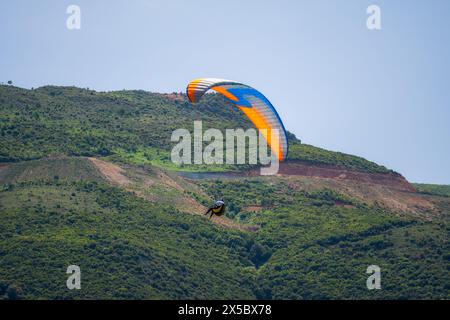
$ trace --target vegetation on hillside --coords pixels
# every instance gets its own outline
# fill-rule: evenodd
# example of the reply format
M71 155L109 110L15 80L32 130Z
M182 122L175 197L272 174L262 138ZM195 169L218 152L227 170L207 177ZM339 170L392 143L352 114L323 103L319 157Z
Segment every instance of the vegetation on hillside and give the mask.
M0 162L18 162L0 164L0 299L79 299L83 298L150 299L413 299L450 299L449 190L447 186L416 185L423 198L433 199L437 214L415 215L394 213L374 202L366 203L337 188L331 190L308 182L308 188L299 188L308 178L291 183L296 177L237 177L188 181L178 176L164 184L161 180L177 174L160 168L207 171L212 168L175 167L169 160L171 131L177 128L192 129L193 121L201 119L210 127L224 128L251 127L251 123L236 109L230 108L219 95L206 95L203 104L193 106L180 94L166 95L141 91L98 92L71 87L46 87L30 90L0 85ZM290 159L369 172L390 172L385 168L358 157L301 144L291 134ZM227 201L227 215L233 222L260 226L257 232L220 228L205 217L181 212L179 200L192 199L184 207L184 212L199 202L205 206L222 197ZM65 156L97 156L106 160L123 162L130 171L129 178L138 181L130 191L113 184L86 158ZM367 266L380 265L382 274L382 290L366 290ZM68 290L66 268L74 263L82 269L82 290ZM237 169L233 167L213 167L215 171Z
M34 160L16 163L8 166L8 170L0 170L0 183L5 184L13 184L18 182L31 181L47 180L51 179L56 181L60 180L77 181L81 180L90 181L103 182L104 178L98 171L91 162L83 160L79 158L60 157L56 158L47 158L43 160Z
M360 157L339 152L333 152L310 145L306 144L302 144L295 140L290 144L289 155L289 160L299 160L313 164L335 166L352 170L372 172L375 173L383 173L394 172L385 167Z
M339 193L326 189L309 192L293 190L284 179L272 180L270 184L263 178L253 178L242 180L213 180L201 182L204 188L215 196L221 195L228 201L229 215L235 219L262 226L255 238L270 254L270 259L259 268L257 276L257 297L267 299L431 299L449 299L450 285L450 246L448 240L448 234L450 230L449 206L445 209L447 213L439 222L425 222L410 218L397 216L379 207L366 205ZM380 265L383 276L381 291L370 291L364 286L367 278L366 269L371 264ZM256 212L246 209L247 206L262 206L262 210Z
M47 86L32 90L2 85L0 91L0 162L28 160L41 158L51 154L63 154L71 156L96 156L107 157L111 160L137 164L147 163L175 170L217 171L245 169L249 166L206 165L186 165L179 168L170 161L170 151L175 144L169 140L174 129L184 128L192 132L194 120L202 120L204 128L217 128L223 130L227 128L252 128L252 124L238 109L230 106L221 95L207 94L198 105L189 104L184 94L173 94L169 95L139 91L98 92L74 87L63 87ZM335 165L347 168L372 172L387 172L387 169L365 159L341 153L328 151L300 143L293 134L289 134L290 142L290 159L307 161L311 163Z
M414 187L416 188L418 192L425 194L441 196L450 197L450 185L439 185L433 184L413 183Z
M229 216L239 221L260 225L259 232L248 232L219 228L203 217L181 213L172 206L149 202L135 195L99 182L80 179L75 175L62 178L37 176L33 179L2 184L0 190L0 210L2 217L0 225L0 284L6 298L24 298L69 299L84 298L217 299L250 298L273 299L374 299L449 298L449 245L447 238L450 227L447 216L440 222L425 222L393 215L377 207L369 206L327 189L308 192L292 190L283 179L275 179L268 183L263 177L231 180L201 180L199 185L214 198L221 194L227 201ZM366 269L371 263L382 267L382 291L370 291L365 287ZM80 265L82 272L82 290L67 290L65 269L72 264ZM248 205L262 206L257 213L246 209Z
M253 267L251 247L256 243L247 234L224 230L220 230L200 217L183 214L172 208L150 203L129 193L94 182L39 181L35 182L25 182L4 186L0 194L0 210L2 217L0 225L0 285L14 289L19 298L31 299L110 298L156 299L166 298L225 299L254 297L247 274ZM67 290L66 283L67 277L66 268L73 264L80 266L82 273L82 290Z

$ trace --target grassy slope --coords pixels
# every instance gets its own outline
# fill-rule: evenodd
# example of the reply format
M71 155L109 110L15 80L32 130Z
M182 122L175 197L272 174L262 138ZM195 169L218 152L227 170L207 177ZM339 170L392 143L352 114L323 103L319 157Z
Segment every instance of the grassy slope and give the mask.
M179 213L174 208L155 205L133 195L102 184L83 182L49 182L29 183L24 182L1 192L0 197L2 220L0 227L0 284L16 288L21 298L155 298L198 298L215 299L250 298L254 297L250 286L246 285L245 268L253 268L248 256L253 242L242 234L225 230L218 231L215 226L198 217ZM82 291L68 291L65 285L67 277L65 270L69 264L80 265L82 272Z
M295 191L282 179L269 182L262 178L241 181L211 181L202 183L205 189L216 195L220 194L232 202L229 214L239 220L261 225L261 229L255 238L272 252L271 259L261 267L258 273L258 297L263 298L288 299L331 299L342 298L346 299L359 298L369 299L432 298L449 298L450 280L449 266L450 250L448 235L450 230L449 209L449 202L444 210L448 213L438 221L421 221L411 218L397 216L375 206L369 206L329 190L316 190L311 192ZM367 278L366 267L372 264L381 266L384 281L382 291L368 291L364 285ZM254 213L241 209L250 204L267 206L264 210ZM352 205L350 206L335 205L336 203Z
M77 180L87 180L99 182L103 182L103 177L91 162L78 158L49 158L44 160L33 160L25 162L10 164L7 170L0 170L0 182L4 184L10 184L27 181L46 180L59 180L59 179L72 181Z
M249 128L253 125L237 108L233 108L219 95L206 95L199 105L190 105L183 94L176 99L171 99L164 95L140 91L97 92L73 87L44 87L33 90L29 90L8 86L0 86L0 161L14 161L40 158L52 153L83 156L107 156L111 159L135 164L146 163L176 169L170 158L170 151L175 144L170 142L172 131L178 128L186 128L192 132L193 120L202 120L205 128ZM331 164L353 169L374 172L388 172L385 168L359 157L328 151L307 145L301 145L290 133L290 159L302 160L314 163ZM230 166L184 166L182 170L226 170L243 168Z
M435 195L439 196L450 197L450 185L443 185L429 184L413 183L414 187L416 187L417 191L424 194Z
M360 171L365 171L375 173L386 173L391 171L384 167L360 157L339 152L333 152L310 145L306 144L301 144L297 142L293 142L290 146L289 153L289 160L299 160L313 164L319 164L335 166Z
M181 214L169 204L153 204L124 191L104 184L103 178L88 164L72 159L49 159L19 164L0 171L0 295L34 298L368 298L449 298L449 205L446 197L439 197L447 205L439 221L423 221L397 216L374 206L369 206L328 190L295 191L283 180L259 178L241 180L201 181L200 186L212 197L224 196L229 202L229 216L237 220L261 225L260 232L252 233L220 229L200 217ZM250 125L237 111L224 106L219 96L207 96L206 104L194 107L182 101L176 102L161 95L137 91L100 93L74 88L45 87L34 91L2 86L0 92L0 155L2 160L13 161L40 158L52 153L75 155L99 155L131 163L153 163L166 167L170 133L175 128L192 126L192 120L201 118L220 128ZM386 172L384 168L361 158L294 143L291 147L291 158L315 163L328 164L372 172ZM382 291L368 291L365 287L365 267L377 263L382 269ZM67 291L65 269L70 264L78 264L82 267L83 287L82 291ZM263 210L256 213L244 210L248 205L263 205Z
M238 221L261 225L260 231L253 233L218 228L201 217L182 214L170 205L153 204L119 189L107 185L93 173L91 182L84 179L91 168L81 159L48 159L12 165L2 173L10 183L2 185L0 193L0 211L2 218L0 225L0 287L15 288L22 298L268 298L282 299L321 298L449 298L449 253L448 234L450 230L448 214L437 221L421 221L406 217L400 217L373 206L369 206L330 190L294 191L283 178L252 178L232 180L202 180L197 184L212 197L223 195L229 204L228 215ZM70 264L78 264L82 268L83 288L80 292L65 289L65 268ZM377 263L382 269L382 292L365 289L366 267ZM48 163L70 173L55 179ZM263 209L256 213L245 210L248 205L262 205ZM19 170L36 174L24 176ZM65 170L76 166L77 171Z

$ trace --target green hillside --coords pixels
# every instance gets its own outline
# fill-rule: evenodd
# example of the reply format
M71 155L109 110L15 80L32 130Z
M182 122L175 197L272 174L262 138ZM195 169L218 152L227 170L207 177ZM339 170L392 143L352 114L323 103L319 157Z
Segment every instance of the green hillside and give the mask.
M413 185L416 187L417 191L425 194L442 196L449 197L450 197L450 185L446 185L426 184L414 183Z
M450 299L450 218L450 199L445 186L415 185L419 193L393 189L381 184L304 176L249 177L242 173L230 176L219 172L214 179L185 179L178 171L212 171L239 170L243 167L198 166L176 167L169 160L171 131L177 128L192 128L193 121L202 119L205 125L219 128L252 127L237 109L230 108L219 95L207 95L202 104L193 106L180 94L166 95L141 91L98 92L72 87L46 87L30 90L0 85L0 299L256 299ZM359 157L325 150L302 143L290 135L290 161L382 174L391 170ZM227 214L220 221L203 217L204 206L221 197L227 202ZM382 290L368 290L366 268L371 264L380 265L382 274ZM74 263L82 269L82 290L68 290L66 268Z
M257 280L259 297L279 299L350 299L361 298L368 299L449 298L450 280L450 249L448 234L450 230L449 217L450 207L448 201L444 209L446 214L441 221L427 222L411 218L397 216L386 210L373 206L369 206L356 200L327 189L320 189L309 192L293 190L285 179L278 179L267 185L265 178L254 178L249 180L237 181L228 180L204 182L205 189L232 201L234 205L230 209L230 213L238 220L260 225L261 229L255 237L259 242L270 250L272 254L269 262L259 269ZM386 272L383 290L375 292L365 289L365 268L372 264L377 264ZM258 212L242 210L250 202L268 208Z
M8 170L0 170L0 181L4 184L14 184L19 182L47 180L62 180L73 181L86 180L98 182L104 182L104 179L95 167L88 161L80 161L80 159L74 158L48 158L43 161L39 160L33 160L25 162L14 163L13 165L8 166Z
M0 286L14 288L20 298L30 299L92 298L177 299L181 298L226 299L254 297L250 286L246 286L246 268L252 268L251 249L255 242L244 235L217 229L203 219L180 213L172 208L153 205L142 199L117 189L96 183L37 182L33 183L20 183L0 192L2 222L0 226ZM68 291L65 285L67 277L64 270L71 264L79 265L82 269L83 287L81 291Z
M331 190L294 191L283 177L267 179L263 177L221 180L199 180L198 185L214 198L222 195L230 205L227 215L236 221L260 226L259 232L248 232L217 227L204 217L182 213L172 205L149 202L133 193L109 185L81 158L66 159L47 159L12 165L0 171L9 181L1 180L0 199L0 288L4 288L4 297L58 299L97 298L156 299L165 298L246 299L250 298L273 299L352 299L449 298L449 251L448 233L450 229L448 214L436 222L398 216L376 206L370 206ZM383 269L383 291L370 291L365 288L366 268L373 263ZM82 290L67 291L65 268L71 264L79 265L82 270ZM52 166L73 174L53 176ZM264 208L257 212L247 209L248 204ZM20 172L37 173L26 178Z
M192 132L194 120L203 120L204 129L249 128L254 126L237 108L230 107L221 95L207 94L197 106L187 102L185 95L180 94L166 95L141 91L128 91L100 92L72 87L59 87L49 86L31 90L8 86L0 86L0 161L15 161L35 159L52 154L63 154L71 156L107 156L113 160L137 164L148 163L172 169L176 169L174 164L170 161L170 150L175 144L170 141L172 131L178 128L186 128ZM321 164L330 164L352 169L373 172L388 172L386 168L359 157L325 150L301 143L290 133L290 152L289 159ZM238 170L246 166L184 166L183 170Z

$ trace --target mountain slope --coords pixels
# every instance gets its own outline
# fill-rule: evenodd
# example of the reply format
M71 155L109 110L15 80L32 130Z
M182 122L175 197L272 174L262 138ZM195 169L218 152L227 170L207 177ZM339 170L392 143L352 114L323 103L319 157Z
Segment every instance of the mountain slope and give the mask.
M149 163L175 169L170 160L170 151L175 144L170 141L172 131L179 128L186 128L192 132L194 120L202 120L204 129L211 128L223 129L240 127L245 129L253 127L250 121L236 108L229 106L221 95L207 94L198 105L189 104L184 94L169 95L139 91L100 92L72 87L57 87L51 86L30 90L9 86L0 86L0 137L0 161L14 161L36 159L54 153L60 153L72 156L109 156L114 159L130 163ZM362 158L337 152L333 152L301 143L290 133L290 159L319 164L331 164L339 167L369 172L389 172L385 168ZM209 171L218 167L210 166L194 166L191 170ZM243 166L234 166L233 169L238 170Z
M228 299L253 297L251 288L243 286L245 268L253 265L246 255L253 242L226 230L220 230L220 240L214 225L193 216L179 213L175 209L151 203L133 195L101 184L81 182L75 183L36 183L22 183L0 193L2 222L0 226L0 285L15 288L20 298L43 298L47 299L62 298L133 298L138 299L181 298ZM65 284L67 277L64 270L71 264L79 265L82 271L83 290L68 291ZM233 244L237 236L243 244Z
M299 143L291 134L291 160L281 166L280 175L264 177L255 174L255 168L246 166L222 167L195 166L177 167L169 161L170 135L175 128L192 128L193 120L203 119L205 125L221 129L252 126L237 110L228 107L219 95L207 95L203 104L194 107L186 102L184 95L151 93L140 91L99 92L71 87L45 87L34 90L0 86L0 225L0 298L51 299L112 298L139 299L199 299L355 299L450 299L449 261L450 200L443 187L411 185L400 175L364 159ZM227 202L227 216L211 221L202 215L204 208L220 196ZM72 264L79 265L82 271L82 290L66 290L66 267ZM374 263L382 269L382 290L366 290L366 268Z
M426 218L409 210L397 213L356 195L349 190L367 193L374 187L364 183L349 189L350 181L296 176L262 177L238 177L218 179L186 180L180 176L175 177L177 186L164 184L165 180L158 177L174 174L155 167L142 168L129 165L109 165L122 175L117 181L90 166L93 161L86 158L52 158L6 165L0 169L0 212L2 219L0 226L0 286L12 288L20 298L205 298L209 299L228 298L300 299L331 298L448 298L448 241L450 200L441 197L435 203L442 210ZM218 226L202 216L187 214L192 208L191 203L184 207L174 199L185 197L201 203L220 195L228 201L228 217L237 224L259 226L257 232ZM384 273L383 292L368 291L365 287L365 267L374 263L380 265ZM83 272L83 291L70 291L65 288L65 267L70 264L79 264ZM50 167L65 168L66 175L55 177ZM150 179L151 183L138 184L142 179ZM417 197L431 197L427 201L434 201L432 196L418 194ZM385 189L388 195L395 190ZM184 193L187 185L190 192Z

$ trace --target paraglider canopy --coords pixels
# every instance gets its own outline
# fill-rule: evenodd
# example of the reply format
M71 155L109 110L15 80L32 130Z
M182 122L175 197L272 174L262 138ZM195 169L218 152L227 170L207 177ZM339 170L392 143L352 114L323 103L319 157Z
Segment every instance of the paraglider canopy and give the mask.
M273 106L267 98L261 93L255 89L247 85L235 81L215 78L202 78L191 81L188 85L186 90L189 101L194 103L198 102L205 93L211 89L221 94L244 113L260 131L266 140L268 144L277 157L279 161L283 161L287 158L288 150L288 140L285 128L278 114ZM272 132L279 132L274 135Z

